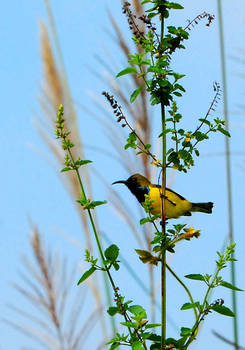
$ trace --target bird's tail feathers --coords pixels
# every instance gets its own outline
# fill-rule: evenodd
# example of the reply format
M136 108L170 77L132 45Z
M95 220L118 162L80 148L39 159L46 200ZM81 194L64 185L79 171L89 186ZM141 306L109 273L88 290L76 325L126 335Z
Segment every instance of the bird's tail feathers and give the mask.
M199 203L192 203L192 207L191 211L195 212L212 213L213 203L211 202L203 202Z

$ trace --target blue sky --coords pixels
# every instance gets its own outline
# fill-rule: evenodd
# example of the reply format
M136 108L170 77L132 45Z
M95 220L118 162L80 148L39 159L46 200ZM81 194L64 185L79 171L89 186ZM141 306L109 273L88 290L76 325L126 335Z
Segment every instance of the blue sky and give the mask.
M48 23L45 7L42 1L26 3L15 0L2 3L0 27L1 47L0 86L2 124L0 129L2 169L0 176L2 203L0 222L1 234L0 248L1 264L0 313L5 318L17 317L5 306L15 301L23 303L9 283L13 281L21 282L20 271L21 257L25 254L31 256L28 240L30 232L29 218L38 225L48 245L57 249L68 258L71 265L82 259L84 247L80 250L68 244L66 240L58 231L66 232L79 241L81 237L79 219L72 202L59 179L59 168L55 172L46 159L53 159L35 128L35 120L41 113L37 98L40 93L42 78L38 23L40 19ZM75 1L56 0L51 3L54 14L73 97L76 102L80 129L85 144L110 147L101 127L79 105L94 107L89 93L99 95L106 87L106 82L100 81L92 74L90 68L100 69L94 55L102 56L107 61L104 48L109 49L120 71L126 64L118 54L107 33L110 25L107 14L108 8L115 17L125 36L129 37L127 25L121 11L120 1L98 0L92 2L87 0ZM203 230L199 240L180 244L175 255L170 257L170 262L179 275L198 272L213 272L216 251L220 249L227 234L227 210L224 147L224 136L212 135L210 142L200 147L202 155L188 175L176 174L173 189L194 201L214 201L214 215L206 217L196 214L185 222ZM243 1L239 0L231 2L224 0L223 6L227 64L228 90L231 131L232 168L235 239L237 243L237 270L239 287L245 289L244 262L244 238L243 227L245 190L244 181L245 168L244 163L245 140L244 135L244 111L239 106L244 104L245 85L242 76L244 65L233 58L244 60L245 11ZM202 22L191 31L191 38L181 56L176 55L174 62L175 69L188 75L183 82L187 92L180 108L189 125L194 128L194 118L204 116L213 96L212 85L214 81L221 82L220 58L216 1L199 1L189 0L180 2L185 6L185 10L176 13L172 21L181 25L205 10L216 15L215 23L208 29ZM133 264L139 265L134 253L135 241L128 238L119 218L107 223L112 212L110 206L98 210L100 225L109 235L111 240L120 245L122 254ZM213 329L223 332L231 338L231 320L213 313L207 319L201 333L200 340L193 345L192 349L200 350L207 347L227 350L229 346L223 345L210 333ZM87 154L94 162L93 167L100 172L109 184L116 180L127 178L130 174L107 158L88 148ZM184 323L189 321L188 311L180 313L174 310L186 301L181 290L170 277L169 282L168 312L178 321L181 317ZM30 341L2 322L0 329L0 349L20 349ZM130 299L139 296L140 302L144 303L144 294L130 289L132 281L123 267L118 276L120 286ZM244 293L239 293L238 300L241 345L245 345L245 338L243 330L245 303ZM96 199L108 199L108 194L97 178L93 175ZM118 186L118 190L131 204L134 214L138 204L124 188ZM221 289L215 293L215 297L224 297L227 305L231 305L229 292ZM198 298L199 290L194 282L189 284ZM216 115L222 117L222 102L217 107ZM139 266L139 274L146 273L146 268ZM169 326L169 336L176 331ZM153 123L157 129L156 115Z

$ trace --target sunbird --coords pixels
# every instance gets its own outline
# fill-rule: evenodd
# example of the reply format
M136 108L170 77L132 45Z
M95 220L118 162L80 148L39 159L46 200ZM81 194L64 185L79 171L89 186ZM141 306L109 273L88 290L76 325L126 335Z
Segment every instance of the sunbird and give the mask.
M156 184L152 184L147 178L142 175L138 174L134 174L126 180L122 180L114 182L113 184L121 183L126 185L131 192L137 199L141 204L146 201L145 195L148 195L150 201L153 201L151 205L151 213L155 215L155 214L162 215L162 202L163 200L162 195L163 191L161 186ZM177 218L181 216L191 216L193 212L201 212L210 214L212 213L213 203L211 202L207 202L193 203L187 200L179 194L168 188L166 188L163 206L165 209L165 219Z

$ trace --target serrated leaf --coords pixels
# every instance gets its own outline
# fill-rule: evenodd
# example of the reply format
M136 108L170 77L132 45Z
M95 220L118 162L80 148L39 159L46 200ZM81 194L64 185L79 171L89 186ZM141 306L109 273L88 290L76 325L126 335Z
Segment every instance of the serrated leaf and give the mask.
M142 318L146 318L147 317L145 309L142 306L138 305L133 305L129 307L128 310L130 312L136 316L136 315L141 314L143 315Z
M200 274L188 274L190 275L185 275L185 277L189 279L196 280L205 281L204 276Z
M77 285L79 285L83 282L89 277L96 271L96 267L92 266L91 268L84 273L77 283Z
M137 71L136 67L131 67L133 66L129 67L128 67L118 73L116 77L118 78L118 77L129 74L136 73L137 73Z
M134 91L131 95L130 98L130 102L133 103L136 99L138 95L139 95L142 90L142 86L140 86L135 90Z
M223 287L231 289L237 291L245 291L225 281L221 281L220 284L220 286L224 286Z
M215 304L217 305L214 305L210 308L216 312L226 316L233 317L235 317L235 315L232 310L231 310L227 307L223 305Z
M115 261L118 257L119 253L119 247L114 244L111 245L106 249L104 253L106 258L107 259L111 261Z

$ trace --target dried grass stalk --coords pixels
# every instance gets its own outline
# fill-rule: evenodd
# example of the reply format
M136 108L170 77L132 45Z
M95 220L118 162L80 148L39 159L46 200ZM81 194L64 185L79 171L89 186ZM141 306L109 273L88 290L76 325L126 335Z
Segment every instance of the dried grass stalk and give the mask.
M89 316L83 313L85 298L84 289L81 294L81 287L75 297L73 290L74 283L73 279L74 271L68 271L65 259L60 259L59 255L47 251L43 244L39 233L37 227L33 227L32 235L30 241L35 261L34 265L25 259L25 272L20 275L23 277L21 285L14 283L14 288L30 303L38 310L38 316L33 308L29 307L28 311L20 306L10 305L11 309L26 319L28 323L18 323L14 321L5 320L12 326L47 348L61 350L74 350L83 349L85 341L96 323L99 311L101 314L101 309L95 309ZM73 306L70 305L70 297L72 291ZM86 338L84 332L86 330Z

